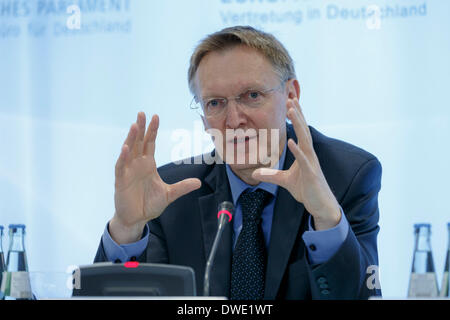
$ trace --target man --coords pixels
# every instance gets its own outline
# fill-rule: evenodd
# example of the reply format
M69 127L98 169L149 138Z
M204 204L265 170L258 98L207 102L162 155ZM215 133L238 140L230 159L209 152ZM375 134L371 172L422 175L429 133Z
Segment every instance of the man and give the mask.
M144 113L138 113L137 121L131 127L116 165L115 200L116 212L105 230L95 261L125 261L133 258L142 262L165 263L190 266L195 270L197 288L202 288L205 266L217 228L216 212L219 203L224 200L232 201L236 209L233 222L226 227L210 278L211 295L228 297L233 299L364 299L380 293L369 280L372 268L378 264L376 237L379 230L377 197L380 189L381 165L374 156L354 146L325 136L306 124L299 102L300 88L290 56L282 45L271 35L246 26L224 29L205 38L197 47L192 56L188 75L190 88L194 96L192 107L199 109L206 131L220 133L223 139L214 138L216 160L226 159L210 164L169 164L157 169L154 157L159 118L153 116L146 132ZM264 140L261 129L274 130L279 133ZM254 153L265 149L267 156L250 162ZM276 154L276 163L265 161ZM258 142L256 150L250 147L253 141Z

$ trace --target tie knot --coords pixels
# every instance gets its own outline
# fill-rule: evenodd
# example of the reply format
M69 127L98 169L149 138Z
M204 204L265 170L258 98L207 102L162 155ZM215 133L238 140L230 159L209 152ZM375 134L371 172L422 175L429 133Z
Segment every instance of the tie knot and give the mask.
M254 190L256 191L250 192L248 188L247 190L242 193L240 197L240 203L242 207L243 217L243 221L250 220L258 220L261 216L262 210L267 203L270 198L271 194L264 190L260 189Z

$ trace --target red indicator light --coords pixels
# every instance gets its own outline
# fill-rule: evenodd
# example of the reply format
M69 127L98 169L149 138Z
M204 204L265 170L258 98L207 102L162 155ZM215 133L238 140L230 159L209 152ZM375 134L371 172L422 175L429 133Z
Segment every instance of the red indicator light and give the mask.
M127 268L137 268L139 266L139 262L135 261L129 261L127 262L123 265Z
M217 218L219 218L221 214L227 214L229 218L229 222L230 222L232 218L232 214L228 211L226 210L222 210L218 212Z

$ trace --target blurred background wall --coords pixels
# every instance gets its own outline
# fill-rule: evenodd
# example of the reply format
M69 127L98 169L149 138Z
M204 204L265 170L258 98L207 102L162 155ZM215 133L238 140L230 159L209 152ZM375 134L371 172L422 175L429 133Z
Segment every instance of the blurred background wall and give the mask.
M27 227L26 247L31 271L65 271L68 266L92 263L103 229L114 212L114 166L129 127L140 111L161 116L156 158L159 166L186 155L174 152L181 142L175 130L202 131L202 125L197 114L188 108L191 97L187 84L188 61L195 45L206 35L232 25L250 25L272 33L284 43L293 58L301 88L300 100L307 122L324 133L360 146L378 157L383 166L382 188L379 197L381 231L378 240L381 285L385 297L406 297L413 252L413 223L428 222L432 224L432 246L439 283L443 272L450 212L447 202L449 192L450 86L450 2L439 0L176 0L0 0L0 224L25 223ZM200 145L192 140L189 154L198 154L212 147L205 138Z

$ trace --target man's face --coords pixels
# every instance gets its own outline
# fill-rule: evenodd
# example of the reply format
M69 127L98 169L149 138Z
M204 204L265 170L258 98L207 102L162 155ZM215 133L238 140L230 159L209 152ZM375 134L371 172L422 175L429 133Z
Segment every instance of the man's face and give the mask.
M215 129L221 132L223 139L218 139L214 141L216 148L221 156L232 168L238 170L262 167L260 156L257 163L253 162L256 150L250 146L258 145L258 153L265 152L270 158L272 148L276 148L278 155L277 162L283 150L286 139L286 115L287 109L286 104L289 93L286 84L281 83L270 62L260 53L256 50L243 45L239 45L219 52L210 52L201 60L195 76L196 96L201 99L208 97L221 98L229 98L226 106L222 115L217 117L202 117L206 130ZM276 88L265 95L263 104L257 108L245 108L242 103L237 103L233 98L251 89L262 91ZM260 129L267 129L267 144L265 144ZM271 129L278 129L278 138L271 139ZM250 133L246 138L236 132L237 128ZM275 163L268 163L264 166L272 165ZM265 150L259 150L262 145ZM229 132L235 132L234 136ZM223 149L223 154L219 151ZM245 158L245 163L241 160Z

